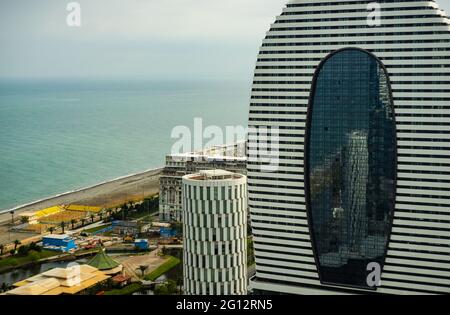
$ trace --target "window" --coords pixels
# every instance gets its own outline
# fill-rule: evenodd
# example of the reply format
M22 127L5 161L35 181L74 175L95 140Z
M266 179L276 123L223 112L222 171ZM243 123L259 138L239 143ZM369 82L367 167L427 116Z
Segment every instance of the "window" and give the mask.
M373 55L358 49L346 49L337 52L324 61L316 72L314 89L309 110L310 124L307 137L309 141L306 149L308 213L312 224L313 242L322 282L361 287L366 287L367 265L373 261L383 265L395 203L396 151L396 130L388 76L381 64Z

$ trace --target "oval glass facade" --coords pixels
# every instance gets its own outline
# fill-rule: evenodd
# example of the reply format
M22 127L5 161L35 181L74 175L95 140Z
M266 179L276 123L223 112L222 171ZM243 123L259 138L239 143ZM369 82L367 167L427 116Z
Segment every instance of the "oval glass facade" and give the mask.
M365 51L357 49L345 49L333 53L322 62L316 72L309 107L306 140L306 190L308 214L314 251L322 284L326 283L367 288L368 265L374 262L383 266L390 235L395 202L397 158L396 137L396 130L389 79L386 70L376 57Z

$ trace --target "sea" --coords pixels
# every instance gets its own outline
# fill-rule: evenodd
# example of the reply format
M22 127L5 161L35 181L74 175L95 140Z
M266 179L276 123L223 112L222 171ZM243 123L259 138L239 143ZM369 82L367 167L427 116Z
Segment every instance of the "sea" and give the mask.
M201 118L203 127L216 126L223 128L227 126L247 126L251 82L241 81L187 81L113 80L1 80L0 85L0 210L4 210L51 196L86 187L127 175L163 166L166 154L170 153L173 145L178 139L172 137L172 130L178 126L187 126L193 133L194 119Z

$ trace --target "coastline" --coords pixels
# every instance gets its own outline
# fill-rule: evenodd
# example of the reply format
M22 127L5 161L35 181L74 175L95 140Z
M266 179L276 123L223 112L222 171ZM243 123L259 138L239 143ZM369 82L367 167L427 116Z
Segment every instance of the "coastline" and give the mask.
M127 201L135 200L140 198L158 193L159 189L159 179L164 167L160 167L133 174L127 175L103 182L87 187L70 191L60 194L38 200L9 209L5 210L0 210L0 224L10 220L10 211L14 211L16 215L25 211L33 211L43 209L54 206L64 204L79 204L92 206L111 207L118 205Z

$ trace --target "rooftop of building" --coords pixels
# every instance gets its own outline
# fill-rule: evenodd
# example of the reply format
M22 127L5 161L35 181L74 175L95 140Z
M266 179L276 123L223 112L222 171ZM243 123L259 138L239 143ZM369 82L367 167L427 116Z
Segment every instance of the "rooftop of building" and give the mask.
M208 148L201 150L183 153L179 153L168 155L168 159L178 159L182 160L197 159L201 159L209 161L221 160L224 161L246 161L246 141L243 141L235 143L226 145L218 145Z
M209 180L215 181L222 180L239 179L243 177L244 175L239 174L220 169L217 169L213 170L202 170L197 173L184 176L184 178L191 180L206 181L211 181Z
M103 249L104 248L100 249L96 256L91 259L87 264L90 266L102 271L115 269L116 268L120 266L120 263L119 263L106 254L105 250Z
M86 265L78 265L65 268L56 268L32 277L14 284L15 289L6 292L6 295L51 295L72 294L76 294L108 279L109 277L96 268Z
M44 239L57 239L62 240L69 239L70 237L69 235L65 234L53 234L49 235L43 236Z

